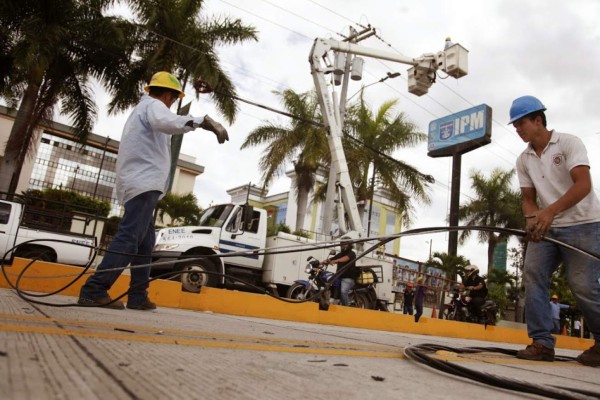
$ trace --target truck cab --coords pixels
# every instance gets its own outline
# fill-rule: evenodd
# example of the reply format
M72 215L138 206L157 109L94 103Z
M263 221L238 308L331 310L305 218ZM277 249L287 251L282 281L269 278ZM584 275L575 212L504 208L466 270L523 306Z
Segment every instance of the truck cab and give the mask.
M235 282L224 278L224 274L243 277L257 284L261 282L263 255L251 253L265 247L267 228L267 217L265 209L254 209L249 205L223 204L207 208L202 214L199 226L190 226L165 228L158 231L156 243L153 254L152 276L182 281L184 291L197 291L200 286L220 287L235 286ZM239 252L245 254L235 255Z

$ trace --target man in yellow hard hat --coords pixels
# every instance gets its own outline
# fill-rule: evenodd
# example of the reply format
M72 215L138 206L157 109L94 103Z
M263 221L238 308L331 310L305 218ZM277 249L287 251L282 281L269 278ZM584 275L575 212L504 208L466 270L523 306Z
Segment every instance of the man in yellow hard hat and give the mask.
M557 334L561 334L561 328L560 309L567 309L571 306L565 304L559 303L557 294L553 294L551 297L550 306L552 315L553 325L552 333Z
M419 276L416 281L417 283L417 287L415 293L414 303L416 312L414 316L415 322L419 322L419 320L423 313L423 308L426 292L426 287L423 283L423 276Z
M84 306L97 306L115 309L124 309L124 303L112 300L108 292L125 267L150 264L152 251L155 241L154 210L160 198L164 196L168 188L171 161L170 148L171 136L183 134L199 127L216 134L218 142L222 144L230 138L223 126L208 116L203 117L179 116L169 110L175 101L184 96L179 80L169 72L162 71L154 74L145 89L148 94L143 96L126 121L119 148L116 169L117 176L116 185L118 201L124 206L125 212L114 238L109 245L105 257L97 268L95 274L89 277L81 289L78 304ZM139 268L132 268L127 304L127 308L139 310L151 310L157 307L148 297L147 290L149 284L150 266ZM102 272L108 269L112 271Z

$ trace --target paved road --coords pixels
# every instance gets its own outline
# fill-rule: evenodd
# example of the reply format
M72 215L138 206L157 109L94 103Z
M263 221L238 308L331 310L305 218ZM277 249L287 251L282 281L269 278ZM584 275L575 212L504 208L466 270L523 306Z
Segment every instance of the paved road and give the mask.
M416 363L402 354L405 347L425 343L434 343L460 348L472 346L490 346L517 349L523 346L479 341L255 318L161 307L155 311L113 310L94 308L51 307L30 304L21 299L11 289L0 289L0 392L3 398L16 399L328 399L520 399L527 395L495 388L441 373ZM533 363L494 353L463 355L441 352L434 357L454 360L458 365L507 377L531 382L584 388L600 394L599 369L585 367L573 362ZM73 297L53 296L51 300L60 304L73 303ZM580 351L560 349L557 354L575 357Z

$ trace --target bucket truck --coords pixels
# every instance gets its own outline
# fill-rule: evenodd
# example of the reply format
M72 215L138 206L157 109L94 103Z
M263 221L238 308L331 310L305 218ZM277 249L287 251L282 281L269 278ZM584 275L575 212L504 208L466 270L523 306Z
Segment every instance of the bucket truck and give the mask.
M227 286L227 279L221 276L201 273L205 271L236 277L276 290L282 297L297 279L306 279L305 267L307 256L312 256L318 259L326 258L328 249L318 249L316 241L283 233L267 238L267 212L262 209L254 209L249 205L226 204L212 207L204 211L200 226L165 228L159 232L154 254L155 266L152 273L157 274L172 271L182 271L181 280L185 290L194 291L203 286ZM422 96L434 82L438 68L457 79L467 74L467 52L459 43L437 53L428 53L416 58L410 58L364 47L354 43L370 34L363 31L344 41L328 39L316 39L311 50L309 60L316 90L328 135L328 141L332 160L323 228L323 232L328 232L331 226L334 197L337 202L339 226L342 235L353 238L365 237L342 146L342 131L348 82L361 76L362 56L412 65L408 72L409 92ZM376 263L382 272L376 288L378 299L388 304L393 303L392 282L392 263L380 257L364 257L356 264L360 267ZM302 244L306 249L296 253L264 255L257 250L278 248ZM341 97L338 102L335 90L330 96L325 76L332 73L334 86L343 81ZM245 255L230 257L213 257L237 251L247 251ZM180 262L172 261L196 256L211 256L200 260ZM329 62L331 55L335 55L336 63Z

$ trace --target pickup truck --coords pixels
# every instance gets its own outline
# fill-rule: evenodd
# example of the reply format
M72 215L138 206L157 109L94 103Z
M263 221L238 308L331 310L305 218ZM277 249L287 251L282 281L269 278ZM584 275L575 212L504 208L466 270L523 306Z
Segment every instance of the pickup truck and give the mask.
M44 261L80 266L86 265L93 255L93 248L97 242L97 237L89 235L74 233L61 233L48 230L42 230L23 225L24 206L20 203L0 199L0 256L4 257L8 251L17 246L15 250L5 258L11 263L13 257L36 259ZM27 243L32 240L36 242Z
M216 287L241 288L238 283L219 274L239 278L284 297L290 286L298 280L307 280L305 269L309 255L319 260L327 258L331 248L319 248L320 243L310 239L280 232L275 236L267 237L267 210L252 207L248 205L224 204L207 208L200 217L200 226L192 226L165 228L158 231L156 244L153 253L152 275L181 281L183 290L193 292L197 292L201 286ZM363 257L356 263L360 267L376 267L383 272L376 287L377 299L388 304L393 303L392 282L392 263L371 257ZM227 255L235 252L246 252L242 255ZM168 276L173 272L183 272L180 274ZM291 250L298 250L302 245L302 251L289 252ZM186 258L198 258L186 262ZM203 270L214 274L202 274ZM269 251L278 253L261 254ZM201 256L213 256L205 258Z

